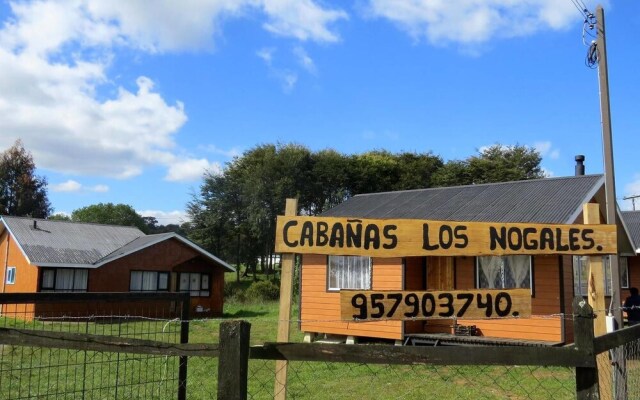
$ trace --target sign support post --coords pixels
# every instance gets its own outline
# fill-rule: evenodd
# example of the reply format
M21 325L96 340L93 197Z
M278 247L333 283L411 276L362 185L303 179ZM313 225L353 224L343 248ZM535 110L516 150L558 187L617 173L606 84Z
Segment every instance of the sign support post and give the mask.
M589 256L588 295L588 302L594 311L595 315L594 322L594 334L596 337L606 334L606 324L605 279L603 257L599 255ZM611 382L612 370L608 352L596 355L599 383L600 399L607 400L613 399ZM600 224L600 206L596 203L586 203L583 207L583 216L585 224Z
M281 273L279 314L277 336L277 342L288 342L290 337L290 321L292 304L293 282L293 273L295 254L291 253L284 253L281 259ZM274 385L274 399L279 400L286 400L288 363L286 360L276 360L276 373ZM297 213L297 199L286 199L285 216L295 216Z

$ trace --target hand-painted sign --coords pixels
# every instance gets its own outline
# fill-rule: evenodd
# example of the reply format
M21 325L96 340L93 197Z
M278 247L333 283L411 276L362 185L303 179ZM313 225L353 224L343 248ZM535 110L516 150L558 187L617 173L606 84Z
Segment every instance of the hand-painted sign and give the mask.
M291 216L279 216L277 221L276 242L276 253L287 253L341 255L359 255L377 257L426 256L432 255L467 256L525 254L574 254L578 255L601 254L613 254L617 252L616 225L579 225L461 222L400 219L363 219Z
M340 294L341 312L341 320L367 321L388 319L397 320L435 318L482 319L491 318L518 317L529 317L531 313L531 293L529 289L512 289L506 290L435 291L418 292L408 291L362 291L342 290Z

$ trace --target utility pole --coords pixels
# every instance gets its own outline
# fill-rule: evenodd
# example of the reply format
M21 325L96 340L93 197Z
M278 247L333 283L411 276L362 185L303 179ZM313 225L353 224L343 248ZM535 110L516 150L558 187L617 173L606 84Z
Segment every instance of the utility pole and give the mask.
M606 44L604 13L602 6L598 5L596 9L596 17L597 39L596 43L597 49L600 96L603 150L606 202L606 220L607 224L616 224L616 209L615 184L611 122ZM611 306L610 307L616 320L618 328L622 328L622 313L620 301L620 280L618 254L610 255L610 263L612 286Z

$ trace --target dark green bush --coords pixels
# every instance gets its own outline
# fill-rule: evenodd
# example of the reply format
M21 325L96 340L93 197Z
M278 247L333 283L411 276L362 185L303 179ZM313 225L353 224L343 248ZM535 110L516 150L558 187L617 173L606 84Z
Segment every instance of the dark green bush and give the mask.
M279 290L279 286L274 283L270 281L259 281L253 283L245 292L244 294L247 301L263 301L278 300L280 295Z

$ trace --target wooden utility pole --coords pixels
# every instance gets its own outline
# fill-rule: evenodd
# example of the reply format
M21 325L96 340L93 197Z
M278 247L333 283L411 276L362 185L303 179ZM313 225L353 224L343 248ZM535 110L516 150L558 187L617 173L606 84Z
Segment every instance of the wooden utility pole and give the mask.
M290 337L290 320L292 304L293 282L293 274L295 254L291 253L282 254L281 263L281 280L280 295L279 316L277 336L277 342L288 342ZM287 386L288 361L277 360L276 363L276 374L274 386L274 399L279 400L286 400ZM295 216L297 213L297 199L286 199L285 216Z
M597 49L599 80L602 133L606 200L606 224L616 225L616 210L615 183L611 121L606 44L604 13L602 6L598 5L596 9ZM611 304L611 309L616 320L618 328L622 328L622 319L619 264L618 254L610 255L611 282L612 283Z

